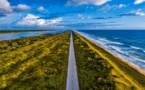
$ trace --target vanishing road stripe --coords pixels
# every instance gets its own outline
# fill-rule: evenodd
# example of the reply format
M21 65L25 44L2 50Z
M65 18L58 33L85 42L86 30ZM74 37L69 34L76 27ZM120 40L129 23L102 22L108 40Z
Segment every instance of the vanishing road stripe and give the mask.
M70 43L69 52L68 68L67 73L67 77L66 90L79 90L78 78L76 66L76 60L75 59L74 46L72 33L71 31Z

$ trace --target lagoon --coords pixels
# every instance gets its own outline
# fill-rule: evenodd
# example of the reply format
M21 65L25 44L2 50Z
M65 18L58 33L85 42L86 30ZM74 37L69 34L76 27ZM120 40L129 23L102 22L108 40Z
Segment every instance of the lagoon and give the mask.
M36 36L46 34L54 34L61 33L64 31L60 30L57 30L53 31L47 31L33 32L26 32L12 33L0 34L0 40L8 40L15 39L23 37Z

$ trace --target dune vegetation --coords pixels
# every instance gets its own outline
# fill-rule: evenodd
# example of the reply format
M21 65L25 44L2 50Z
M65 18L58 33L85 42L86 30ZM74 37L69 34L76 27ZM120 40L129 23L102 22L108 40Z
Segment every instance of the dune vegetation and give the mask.
M68 60L69 42L69 38L70 36L69 32L65 32L65 33L53 35L49 35L37 36L22 38L14 40L2 41L0 41L1 46L0 47L0 90L49 90L64 90L65 88L66 82L67 66Z
M78 76L79 80L80 90L145 90L145 75L143 74L138 70L129 64L125 62L121 59L112 54L99 46L95 44L87 39L83 37L77 33L75 33L74 38L75 50L77 67L78 71Z
M90 48L89 47L85 42L81 40L78 36L74 35L74 41L75 51L76 59L78 74L80 90L115 90L115 84L112 78L114 77L110 75L110 73L113 67L102 58Z

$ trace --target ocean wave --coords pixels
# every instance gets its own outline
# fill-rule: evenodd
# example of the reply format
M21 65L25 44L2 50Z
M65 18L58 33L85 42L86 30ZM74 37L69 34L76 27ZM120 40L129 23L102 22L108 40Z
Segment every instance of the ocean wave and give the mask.
M142 50L142 48L134 46L129 46L134 49Z
M145 53L145 50L142 48L134 46L129 46L133 49L140 50Z
M98 37L97 40L99 40L105 42L107 43L105 44L113 44L120 45L124 45L124 44L120 42L116 42L114 41L108 40L105 38Z
M111 43L121 45L125 45L123 43L119 42L111 42Z
M108 46L120 53L125 54L124 50L123 52L122 49L116 46L112 46L110 45Z
M142 62L145 64L145 60L140 59L136 57L133 58L136 60Z
M140 58L133 55L131 55L131 53L127 51L121 50L124 48L117 46L120 45L124 45L122 44L126 45L124 43L112 41L108 40L105 38L100 37L89 34L88 34L81 32L77 31L78 33L88 39L104 48L110 52L116 55L121 58L122 58L127 61L131 63L131 64L136 66L145 70L145 66L142 66L145 64L145 60L141 59ZM128 47L124 47L128 49L133 48L131 49L131 52L136 53L134 50L132 50L133 49L142 50L145 54L145 50L141 49L143 48L132 46Z
M105 42L110 42L110 41L104 38L98 37L97 36L97 40L99 40Z

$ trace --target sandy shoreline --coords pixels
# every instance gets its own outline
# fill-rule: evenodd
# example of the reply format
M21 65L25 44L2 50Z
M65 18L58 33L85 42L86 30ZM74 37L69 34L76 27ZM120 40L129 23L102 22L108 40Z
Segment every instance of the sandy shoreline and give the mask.
M79 35L90 41L90 42L94 44L98 47L104 50L109 53L113 56L117 58L119 59L117 60L120 60L125 63L139 72L144 75L145 75L145 71L138 67L134 65L126 60L123 59L119 57L113 53L102 47L94 42L95 41L90 40L87 38L79 34ZM78 34L79 33L75 32L76 33Z
M107 63L109 63L118 71L129 81L135 86L139 88L137 89L144 90L145 86L145 81L144 83L145 79L145 71L142 70L133 65L117 56L110 52L104 48L103 48L95 43L84 37L76 32L75 32L83 41L87 43L90 47L91 48L96 52L103 58L109 62Z

